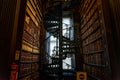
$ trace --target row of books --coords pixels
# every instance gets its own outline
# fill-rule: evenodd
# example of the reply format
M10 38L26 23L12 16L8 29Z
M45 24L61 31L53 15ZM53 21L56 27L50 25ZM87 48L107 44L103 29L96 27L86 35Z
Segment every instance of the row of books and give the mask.
M96 12L94 15L86 25L85 27L89 26L90 27L86 29L88 30L84 30L84 32L82 34L87 36L82 36L82 40L83 39L90 34L92 33L90 32L92 32L99 26L99 22L96 21L97 18L98 20L98 14ZM84 29L84 28L83 27L83 29ZM82 30L81 31L82 33Z
M34 39L32 35L31 37L25 30L23 33L23 40L29 42L27 43L33 44Z
M28 41L28 42L33 44L33 42L35 46L40 47L38 46L39 44L38 45L40 33L40 28L35 27L35 23L34 25L33 23L30 19L30 21L28 25L25 21L23 36L23 39Z
M104 73L105 75L104 70L106 70L101 67L98 67L94 66L84 65L84 71L87 71L89 76L93 77L99 80L103 80L102 77L103 79L103 75Z
M39 68L39 64L37 63L21 63L20 66L20 70L19 77L22 78L28 76L26 75L30 75L36 72L38 72Z
M88 21L92 16L96 9L96 3L95 5L96 1L97 0L85 0L85 2L90 1L89 4L83 4L88 6L86 7L81 7L84 11L81 10L80 12L81 16L80 14L81 22L82 26L81 27L82 29L84 24L85 25L87 21L88 23ZM81 6L82 6L82 5L81 4Z
M32 54L30 52L26 52L22 51L21 56L20 62L21 61L22 62L28 62L26 61L32 62Z
M94 52L105 50L102 48L104 48L103 44L104 45L102 41L102 39L100 39L96 41L95 42L88 45L84 47L83 45L83 52L84 54L88 54Z
M39 60L39 56L35 54L29 53L31 52L22 51L21 56L21 57L20 61L23 62L38 62Z
M39 53L39 47L34 46L34 44L31 44L27 42L24 40L23 39L22 46L22 50L23 50L34 53Z
M103 64L101 59L103 58L103 52L99 53L96 53L92 55L88 55L84 56L84 63L90 63L95 64L99 64L99 65Z
M35 47L39 48L39 44L40 44L38 39L36 39L31 36L26 32L24 30L23 35L23 43L31 45L34 47ZM40 36L34 35L35 36L39 37Z
M90 0L88 5L85 11L86 13L85 12L86 16L86 20L89 20L90 18L93 14L97 8L96 0ZM86 5L87 5L87 4L86 3Z
M86 39L84 39L84 41L83 41L83 46L85 46L93 42L96 40L101 37L101 32L100 29L98 29L96 30L96 28L94 28L94 26L92 26L92 28L93 30L91 30L90 32L88 31L85 31L90 33L91 32L92 34L90 35ZM85 34L82 35L84 37ZM97 27L98 28L98 26ZM93 31L95 31L93 32ZM87 35L88 35L88 34Z
M25 31L23 33L23 42L29 43L30 44L34 46L35 47L39 47L39 39L37 39L39 36L35 35L34 36L34 37L38 37L36 38L34 38L31 36Z
M35 25L31 18L27 15L25 15L25 17L24 30L25 30L31 35L33 36L34 34L39 35L40 33L41 32L37 30L40 29L40 25L39 27L35 26Z
M32 72L34 72L38 71L39 67L39 64L37 63L32 63Z
M40 78L39 73L40 72L34 72L31 76L31 80L39 80L39 76Z
M36 62L40 61L39 60L39 56L37 55L33 55L32 59Z
M31 75L28 75L24 77L19 79L20 80L39 80L39 72L33 72L35 73L31 73Z
M23 77L27 75L31 74L31 64L20 64L20 70L19 77Z
M29 76L26 76L18 80L31 80L31 75L27 75Z
M42 5L42 1L39 1L39 0L29 0L27 4L29 8L31 6L32 8L30 8L32 12L35 12L33 14L35 13L37 16L36 17L37 20L40 20L40 23L42 21L41 18L42 18L43 14L42 14L42 6L41 5ZM38 5L39 2L39 5ZM40 5L40 6L39 5ZM40 6L41 6L41 7ZM33 10L34 10L34 11ZM37 18L38 18L38 19ZM39 21L38 21L39 22Z

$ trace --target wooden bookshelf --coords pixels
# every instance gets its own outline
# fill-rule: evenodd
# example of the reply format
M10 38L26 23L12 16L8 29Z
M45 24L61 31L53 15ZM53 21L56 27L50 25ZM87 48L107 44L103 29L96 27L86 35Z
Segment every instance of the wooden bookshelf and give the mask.
M19 64L20 68L19 71L19 75L18 80L38 80L39 78L39 69L40 53L40 44L41 28L43 24L42 23L42 15L41 10L43 9L39 8L41 6L39 5L38 4L38 0L28 0L27 2L25 15L24 26L22 38L22 44L20 57Z
M108 53L106 53L107 49L104 47L106 44L104 40L105 40L103 36L104 36L106 35L101 32L103 32L103 28L104 24L100 22L104 22L104 17L102 12L102 8L99 7L102 7L102 3L101 0L83 0L82 2L81 0L80 11L79 9L80 13L80 37L82 40L82 46L83 62L83 66L84 72L85 70L88 74L88 80L107 80L107 76L103 78L103 74L108 74L109 72L110 71L105 70L109 68L107 64L106 66L107 60L105 59L109 56L106 57L105 55Z

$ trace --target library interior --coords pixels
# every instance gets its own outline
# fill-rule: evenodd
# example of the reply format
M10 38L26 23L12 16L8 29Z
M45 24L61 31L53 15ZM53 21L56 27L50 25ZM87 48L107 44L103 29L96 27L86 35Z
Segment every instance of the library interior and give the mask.
M0 80L120 80L120 0L0 0L0 37L1 35L0 42Z

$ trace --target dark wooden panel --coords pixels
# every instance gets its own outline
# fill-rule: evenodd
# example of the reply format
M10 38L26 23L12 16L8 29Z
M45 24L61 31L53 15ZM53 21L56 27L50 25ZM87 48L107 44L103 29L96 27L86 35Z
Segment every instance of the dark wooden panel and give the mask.
M1 0L0 3L0 15L1 13L3 2L3 0Z
M14 49L13 48L14 44L11 44L11 41L13 37L14 21L15 17L16 5L16 1L18 0L10 0L12 1L6 0L1 0L0 3L0 38L1 36L0 41L0 54L1 52L0 61L0 66L1 64L0 68L0 79L3 80L5 79L1 79L1 77L3 77L8 80L9 80L10 66L11 60L8 59L12 58L13 54L12 50L13 51Z
M118 0L109 0L111 12L110 18L111 16L111 26L112 24L111 28L113 37L115 53L114 56L111 56L112 60L111 60L113 63L111 65L114 78L118 78L115 76L120 76L120 67L119 69L120 65L120 57L119 59L120 55L119 52L120 54L120 49L119 51L120 47L120 7L119 9L120 5L120 1ZM120 77L119 78L120 80Z

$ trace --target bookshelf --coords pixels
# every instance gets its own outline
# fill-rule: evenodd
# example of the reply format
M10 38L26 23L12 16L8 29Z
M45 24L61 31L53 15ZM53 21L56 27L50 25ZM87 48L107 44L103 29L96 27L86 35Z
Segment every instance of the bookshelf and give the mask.
M27 2L25 14L24 27L23 29L22 42L20 57L19 64L20 69L19 70L19 75L18 79L21 80L38 80L39 78L39 63L40 59L39 61L40 57L40 44L41 28L43 24L42 23L42 15L41 11L42 9L38 7L42 5L38 5L38 0L27 0Z
M79 15L80 13L80 37L82 40L82 49L83 61L84 59L83 64L83 70L87 72L88 74L88 80L107 80L108 78L108 76L103 77L105 76L102 75L109 74L109 71L107 69L109 68L108 65L105 64L108 63L108 59L107 61L108 56L106 56L107 52L107 49L105 48L106 42L104 38L105 35L104 30L105 32L104 27L104 19L102 7L102 1L100 0L82 0L81 3L79 10L80 11Z

